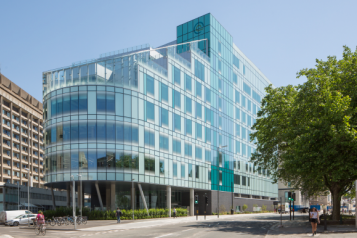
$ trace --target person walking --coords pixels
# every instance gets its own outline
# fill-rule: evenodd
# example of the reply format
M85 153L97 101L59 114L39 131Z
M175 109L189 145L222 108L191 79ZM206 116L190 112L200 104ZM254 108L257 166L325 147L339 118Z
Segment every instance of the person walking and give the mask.
M173 217L176 218L176 208L174 208L173 213Z
M121 210L118 208L117 207L116 215L117 219L117 223L120 223L120 218L122 214Z
M318 213L316 208L314 207L310 213L310 220L312 227L312 236L316 235L317 223L320 223Z

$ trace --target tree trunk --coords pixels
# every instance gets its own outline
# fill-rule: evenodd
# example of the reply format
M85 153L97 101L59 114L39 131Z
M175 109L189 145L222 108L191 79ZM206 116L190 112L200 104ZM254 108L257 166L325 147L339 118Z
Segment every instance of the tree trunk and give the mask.
M330 191L332 195L333 201L333 205L332 220L337 221L339 221L340 217L340 212L341 194L341 187L337 184L335 184L331 186Z

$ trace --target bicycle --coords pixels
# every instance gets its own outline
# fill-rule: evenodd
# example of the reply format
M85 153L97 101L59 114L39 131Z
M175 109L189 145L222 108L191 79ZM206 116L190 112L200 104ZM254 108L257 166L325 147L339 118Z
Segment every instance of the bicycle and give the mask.
M40 225L39 227L35 227L35 234L37 235L41 234L43 237L46 233L46 225L44 224L40 224Z
M77 220L78 220L80 225L80 223L84 224L87 224L87 218L88 217L84 216L85 217L79 216Z
M58 218L52 217L54 219L50 220L52 219L48 220L50 221L50 225L53 226L55 226L57 224L59 226L61 226L61 222L59 218L57 217Z

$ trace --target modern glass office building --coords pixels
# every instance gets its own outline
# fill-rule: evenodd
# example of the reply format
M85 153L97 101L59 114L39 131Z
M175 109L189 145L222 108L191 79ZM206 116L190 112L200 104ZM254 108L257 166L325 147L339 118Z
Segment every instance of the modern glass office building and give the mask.
M82 180L83 186L76 190L91 196L91 207L113 208L140 208L189 207L192 215L195 195L199 195L198 211L202 214L206 209L208 214L217 211L217 190L219 190L220 205L224 205L227 210L232 207L238 211L243 204L254 205L271 205L278 195L278 185L272 183L269 172L253 166L248 160L255 149L255 141L250 141L251 126L255 123L265 88L271 83L234 43L232 37L210 13L178 26L176 40L156 48L146 45L104 54L96 59L74 63L69 66L43 72L43 96L46 152L44 169L46 185L62 189L68 189L73 178L77 181ZM208 196L209 206L204 205L204 196Z

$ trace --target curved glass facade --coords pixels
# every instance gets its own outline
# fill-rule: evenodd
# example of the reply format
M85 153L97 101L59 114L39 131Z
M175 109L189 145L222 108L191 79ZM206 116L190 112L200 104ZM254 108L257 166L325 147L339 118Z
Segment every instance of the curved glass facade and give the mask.
M266 86L271 83L239 50L232 42L231 35L208 13L197 21L208 27L202 32L191 29L196 20L177 26L178 41L157 49L142 49L124 53L106 54L99 59L77 63L71 66L49 71L43 73L44 108L46 155L45 162L45 178L48 184L54 185L69 182L72 175L82 174L82 181L112 181L117 183L134 180L144 184L172 186L205 190L218 190L249 196L277 198L277 185L273 185L268 172L249 164L249 158L255 149L255 141L250 141L251 126L254 124ZM190 30L199 35L189 40Z

